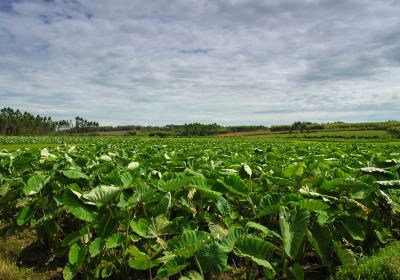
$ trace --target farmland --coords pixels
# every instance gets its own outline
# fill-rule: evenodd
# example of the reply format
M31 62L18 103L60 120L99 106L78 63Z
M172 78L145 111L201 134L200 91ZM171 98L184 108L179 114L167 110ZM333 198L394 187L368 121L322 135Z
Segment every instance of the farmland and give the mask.
M45 137L0 137L0 214L3 238L10 234L21 233L36 237L47 267L61 268L63 279L91 279L95 278L126 279L260 279L288 278L293 279L323 279L334 275L338 267L349 269L356 280L359 275L357 261L400 238L400 144L396 142L379 143L361 142L295 142L257 138L145 139L134 137L70 137L49 136Z

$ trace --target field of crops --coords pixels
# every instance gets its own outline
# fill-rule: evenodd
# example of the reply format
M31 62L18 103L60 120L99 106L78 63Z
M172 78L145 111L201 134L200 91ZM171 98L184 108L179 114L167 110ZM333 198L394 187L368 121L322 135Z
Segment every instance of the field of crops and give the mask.
M104 138L76 138L76 146L63 144L62 140L53 139L60 146L36 149L4 150L0 152L0 219L9 231L30 231L41 240L50 263L63 267L63 279L88 279L99 278L122 279L272 279L277 278L302 279L306 278L323 279L334 274L338 266L354 267L354 278L358 273L356 266L358 258L372 253L392 240L400 240L400 144L336 143L291 143L264 141L260 139L174 139L142 140L135 138L108 139Z

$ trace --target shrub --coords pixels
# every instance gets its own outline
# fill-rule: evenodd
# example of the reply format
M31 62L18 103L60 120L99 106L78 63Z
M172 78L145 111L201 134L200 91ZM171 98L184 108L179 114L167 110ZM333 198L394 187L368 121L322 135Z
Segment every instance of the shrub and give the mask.
M361 279L366 280L400 280L400 242L395 242L381 249L380 249L378 253L369 257L361 259L357 268ZM335 276L335 280L342 280L355 279L353 275L355 269L343 266L339 267Z

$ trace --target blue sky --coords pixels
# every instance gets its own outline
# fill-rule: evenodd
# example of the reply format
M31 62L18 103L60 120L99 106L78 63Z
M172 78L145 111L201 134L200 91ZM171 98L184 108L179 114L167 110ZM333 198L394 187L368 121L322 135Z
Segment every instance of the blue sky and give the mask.
M272 0L268 1L252 0L155 0L151 1L121 0L22 0L16 1L0 0L0 107L9 106L59 119L71 119L78 115L105 125L128 124L142 124L163 125L171 123L199 122L206 123L215 122L226 125L247 124L284 124L299 120L320 122L345 121L359 121L399 119L400 107L400 1L394 0Z

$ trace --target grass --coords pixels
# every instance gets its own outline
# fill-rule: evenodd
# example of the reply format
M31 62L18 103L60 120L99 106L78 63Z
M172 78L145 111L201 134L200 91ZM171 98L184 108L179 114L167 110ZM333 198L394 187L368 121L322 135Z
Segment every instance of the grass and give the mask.
M360 260L356 270L353 268L342 266L338 268L335 278L337 280L346 280L355 279L354 272L358 273L360 277L359 279L368 280L400 280L400 242L396 241L389 245L384 248L380 249L378 253L369 257L366 257Z
M40 268L40 272L36 267L23 267L18 260L22 252L31 245L36 242L36 240L34 232L24 231L24 232L7 236L0 239L0 280L20 280L24 279L37 280L47 280L60 279L60 272L54 269L48 269L48 270ZM40 252L34 251L35 255Z

